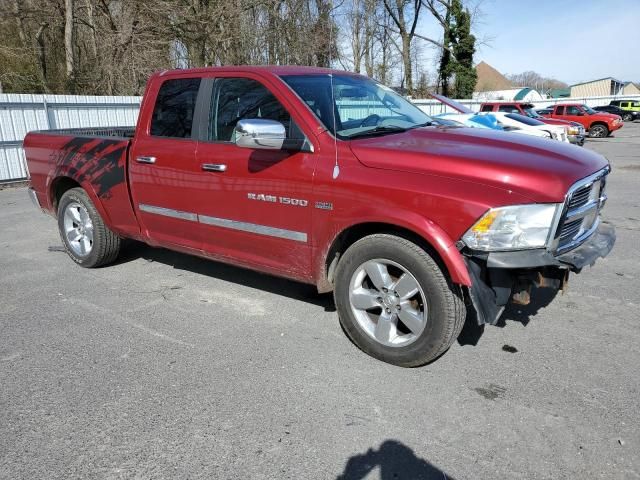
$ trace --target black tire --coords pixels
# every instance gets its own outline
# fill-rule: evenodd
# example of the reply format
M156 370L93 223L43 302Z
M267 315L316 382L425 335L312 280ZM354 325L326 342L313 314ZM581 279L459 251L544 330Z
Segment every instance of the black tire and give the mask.
M631 114L623 114L623 121L629 121L629 122L633 121L633 115Z
M88 268L95 268L113 262L119 255L121 239L105 225L103 220L85 191L81 188L74 188L65 192L60 199L58 206L58 225L60 234L65 250L74 262L83 267ZM65 232L64 220L65 212L68 206L74 203L82 205L86 210L93 226L93 239L90 251L85 255L81 255L74 251Z
M375 234L359 240L348 249L340 260L336 270L334 296L341 324L347 335L361 350L375 358L391 364L403 367L414 367L423 365L437 358L447 350L460 334L466 317L466 311L460 289L450 283L432 257L423 249L407 239L388 234ZM387 259L400 265L415 278L425 295L428 313L425 327L421 334L411 343L405 346L387 346L377 341L361 327L352 310L350 300L351 278L364 263L374 259Z
M589 129L589 136L592 138L603 138L607 137L610 133L608 128L606 125L602 124L594 124L596 125L592 125Z

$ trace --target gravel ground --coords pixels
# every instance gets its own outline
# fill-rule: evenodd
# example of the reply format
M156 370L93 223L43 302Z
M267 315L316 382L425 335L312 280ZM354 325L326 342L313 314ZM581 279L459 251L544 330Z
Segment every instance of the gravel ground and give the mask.
M606 155L613 165L604 217L617 227L618 241L611 255L572 279L567 293L506 314L500 328L466 329L461 338L439 361L420 369L401 369L373 360L354 347L341 331L330 295L318 296L311 287L143 245L130 245L117 265L94 270L79 269L62 251L54 220L35 211L22 187L2 190L0 198L0 478L131 478L346 479L445 478L468 479L526 478L640 479L640 330L638 324L640 260L640 123L625 126L614 138L587 141L586 147Z

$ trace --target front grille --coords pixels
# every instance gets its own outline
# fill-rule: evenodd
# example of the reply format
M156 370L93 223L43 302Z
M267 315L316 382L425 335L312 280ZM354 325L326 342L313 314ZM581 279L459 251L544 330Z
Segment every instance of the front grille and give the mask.
M580 207L584 205L588 202L591 191L591 185L581 187L575 191L571 196L568 206L569 209L572 209Z
M582 219L578 219L564 224L560 231L560 243L568 239L574 238L580 229L582 225Z
M555 237L556 251L560 253L576 247L587 238L597 225L599 213L606 199L605 190L606 176L609 172L609 166L607 168L595 174L580 181L571 188L567 197L564 212L559 222Z

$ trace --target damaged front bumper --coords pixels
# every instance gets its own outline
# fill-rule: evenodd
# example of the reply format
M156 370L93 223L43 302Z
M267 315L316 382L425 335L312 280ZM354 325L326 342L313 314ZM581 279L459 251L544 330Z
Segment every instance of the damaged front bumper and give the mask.
M464 252L466 263L473 283L469 290L471 300L476 311L479 324L495 324L509 301L513 300L519 303L528 303L531 285L541 288L562 288L568 279L569 272L579 273L585 266L593 265L598 258L607 256L612 249L616 238L614 227L608 224L600 223L592 235L580 245L565 253L556 255L545 249L540 249L504 252Z

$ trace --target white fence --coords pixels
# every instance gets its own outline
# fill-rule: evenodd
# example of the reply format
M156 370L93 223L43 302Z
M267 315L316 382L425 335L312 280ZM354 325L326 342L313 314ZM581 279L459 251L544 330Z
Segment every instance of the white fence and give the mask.
M75 128L91 126L134 126L137 119L141 97L105 96L40 95L19 94L0 94L0 183L23 180L29 178L21 142L29 131L66 128Z
M134 126L137 120L141 97L105 96L36 95L19 94L0 94L0 183L23 180L29 178L22 146L22 142L26 133L32 130L40 130L66 128L126 126ZM557 103L572 102L585 103L591 106L607 105L611 100L625 98L640 100L640 96L608 96L604 97L554 99L532 102L536 108L543 108ZM428 114L433 115L454 111L433 99L415 99L412 101ZM477 112L482 102L474 100L457 100ZM344 105L345 109L353 108L358 110L363 108L358 105Z

